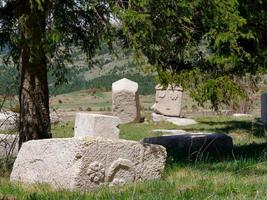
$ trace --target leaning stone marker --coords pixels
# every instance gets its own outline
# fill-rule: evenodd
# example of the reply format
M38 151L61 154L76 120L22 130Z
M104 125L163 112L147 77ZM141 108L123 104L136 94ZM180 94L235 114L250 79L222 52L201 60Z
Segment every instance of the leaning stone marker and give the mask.
M218 158L231 155L233 150L233 142L231 137L224 134L210 133L187 133L177 132L176 135L174 134L156 137L145 138L141 141L145 143L156 144L161 145L165 147L168 153L168 156L172 156L175 160L192 159L200 159L208 157L206 156L210 156Z
M152 107L152 110L157 113L162 115L169 116L179 117L181 113L181 107L182 95L183 91L182 88L175 86L173 86L169 85L165 90L162 85L158 85L155 87L156 91L156 96L155 103Z
M159 178L164 167L166 159L166 151L164 147L158 145L142 144L138 142L123 140L112 140L100 138L86 137L88 138L77 138L51 139L30 141L23 144L15 161L11 175L11 181L34 184L39 183L49 184L57 188L68 189L74 189L89 190L97 188L101 186L110 185L122 184L126 182L139 181Z
M261 121L265 124L267 124L267 93L263 93L261 96Z
M137 83L132 81L125 78L121 79L122 80L117 81L112 84L112 110L115 116L118 116L121 120L122 123L137 122L141 121L140 120L140 105L139 100L138 85Z
M77 113L76 116L75 122L74 137L83 137L88 136L101 137L113 139L119 139L119 131L118 127L120 123L120 119L118 117L105 115L96 114L82 113Z

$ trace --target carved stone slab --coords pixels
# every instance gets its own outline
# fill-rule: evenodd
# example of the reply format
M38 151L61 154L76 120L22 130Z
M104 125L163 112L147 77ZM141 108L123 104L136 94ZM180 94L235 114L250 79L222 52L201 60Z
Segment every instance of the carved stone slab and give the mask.
M155 87L156 91L156 98L155 103L152 107L152 110L157 113L160 114L167 116L174 116L179 117L181 113L181 105L182 95L183 91L182 88L175 86L173 86L169 85L165 90L162 86L158 85Z
M101 137L113 139L119 139L119 131L118 127L120 123L120 119L118 117L105 115L96 114L82 113L77 113L76 116L74 132L74 137L83 137L88 136Z
M137 83L132 81L125 78L121 79L121 80L117 81L112 84L112 110L114 115L119 117L122 123L137 122L141 121L140 120L140 106L138 89L138 85Z
M21 149L14 164L11 176L11 181L27 183L44 183L49 184L57 188L74 189L89 190L97 188L101 186L123 184L127 182L140 181L159 178L164 167L166 159L166 152L165 148L159 145L143 144L138 142L123 140L111 140L100 138L86 137L88 138L76 138L54 139L40 140L30 141L23 144Z

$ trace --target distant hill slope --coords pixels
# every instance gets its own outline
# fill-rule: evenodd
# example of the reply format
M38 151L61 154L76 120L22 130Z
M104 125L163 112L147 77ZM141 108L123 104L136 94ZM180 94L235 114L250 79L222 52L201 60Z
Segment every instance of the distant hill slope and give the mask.
M86 89L100 89L104 91L110 91L113 82L125 77L134 81L138 82L141 94L152 94L154 91L155 82L154 81L155 74L145 74L140 70L140 66L138 66L134 63L133 58L131 54L125 55L120 54L116 56L112 55L107 51L101 51L98 52L97 56L93 59L97 63L93 66L88 66L88 63L86 61L85 55L78 51L74 51L73 55L73 64L68 64L68 69L65 75L68 81L68 84L65 83L61 85L55 86L56 78L53 71L49 71L48 76L49 87L51 95L55 95L67 93L81 90ZM4 66L0 59L0 94L4 94L8 91L13 94L17 94L19 82L18 77L18 73L15 67L10 67Z

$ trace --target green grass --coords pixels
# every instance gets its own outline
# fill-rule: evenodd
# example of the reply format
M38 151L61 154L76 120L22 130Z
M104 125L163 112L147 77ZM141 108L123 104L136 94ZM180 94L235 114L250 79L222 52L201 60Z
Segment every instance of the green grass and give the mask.
M121 125L121 138L126 139L139 140L145 137L156 136L152 131L154 129L184 129L190 131L222 132L231 135L235 145L233 157L226 160L190 162L170 162L168 163L161 179L156 181L149 181L142 183L132 183L117 187L107 188L103 188L96 191L86 193L75 191L67 191L61 190L57 191L47 186L38 185L30 186L21 186L9 183L7 177L0 178L0 195L20 199L96 199L100 200L109 199L149 199L153 200L182 199L267 199L267 142L265 134L265 127L258 124L256 119L213 116L198 118L199 124L185 127L178 127L169 123L152 123L149 118L145 123ZM71 137L73 134L73 123L57 124L53 128L54 137Z

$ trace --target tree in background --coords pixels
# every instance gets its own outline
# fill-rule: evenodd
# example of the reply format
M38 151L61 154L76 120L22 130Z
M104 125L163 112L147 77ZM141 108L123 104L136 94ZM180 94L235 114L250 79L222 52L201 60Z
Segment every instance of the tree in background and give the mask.
M181 0L140 0L136 1L104 0L2 0L0 6L0 47L9 49L8 55L5 59L6 63L14 63L19 70L20 82L19 96L20 106L20 146L24 141L51 137L50 128L47 71L50 66L53 70L60 83L66 81L64 74L66 70L65 63L71 61L71 51L73 46L80 47L87 55L89 61L104 39L111 46L115 30L125 44L134 48L138 55L143 53L148 59L149 63L155 66L159 74L159 79L162 84L174 83L182 85L201 104L209 100L217 111L221 103L238 102L239 97L246 96L241 85L237 80L243 76L253 77L266 67L266 3L259 0L197 0L193 1Z
M198 0L194 1L176 0L160 0L156 1L148 0L142 0L140 1L132 1L127 4L119 11L118 15L123 25L122 35L126 36L126 42L130 43L135 49L138 55L143 53L147 58L149 62L157 69L159 82L164 85L174 83L183 86L199 104L203 106L208 100L217 112L222 104L237 106L241 99L247 99L249 95L257 90L257 84L258 76L266 67L266 30L266 14L267 4L260 0Z
M116 4L116 1L92 0L93 1L81 0L2 0L0 6L0 47L4 48L8 47L9 52L5 59L6 63L14 63L17 67L19 71L20 81L19 97L20 107L20 126L19 134L20 138L19 145L21 146L23 142L33 139L51 138L50 128L49 105L49 100L47 76L48 67L54 68L54 72L60 82L65 81L64 74L66 70L65 63L71 60L71 52L72 46L78 46L87 54L88 58L92 57L96 49L101 43L102 40L111 38L112 22L110 14L112 6Z

